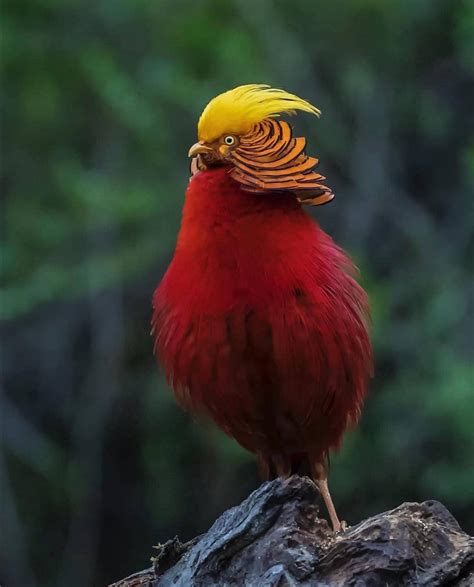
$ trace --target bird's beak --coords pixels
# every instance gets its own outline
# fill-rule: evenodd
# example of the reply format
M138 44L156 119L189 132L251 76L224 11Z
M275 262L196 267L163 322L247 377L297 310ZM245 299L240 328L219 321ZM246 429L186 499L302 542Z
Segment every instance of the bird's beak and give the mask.
M191 146L189 150L188 155L189 158L195 157L200 154L208 154L213 153L213 149L202 141L200 141Z

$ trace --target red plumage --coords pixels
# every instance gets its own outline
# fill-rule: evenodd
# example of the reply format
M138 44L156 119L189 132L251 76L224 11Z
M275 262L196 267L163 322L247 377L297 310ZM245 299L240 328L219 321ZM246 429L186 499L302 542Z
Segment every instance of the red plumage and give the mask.
M209 414L223 430L278 471L288 472L294 460L307 454L311 463L323 463L328 450L339 448L345 429L358 418L372 370L371 347L367 330L368 310L366 294L354 279L355 269L345 254L303 209L292 193L247 193L229 175L229 167L221 166L197 173L191 180L187 191L181 228L174 258L154 296L153 324L157 354L175 391L179 403L192 410Z

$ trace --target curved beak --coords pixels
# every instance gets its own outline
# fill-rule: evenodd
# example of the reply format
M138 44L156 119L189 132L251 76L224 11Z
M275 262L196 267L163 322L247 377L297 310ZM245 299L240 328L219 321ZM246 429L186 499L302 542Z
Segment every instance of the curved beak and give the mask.
M191 146L188 153L188 157L195 157L200 154L208 154L213 152L213 148L207 145L202 141L200 141Z

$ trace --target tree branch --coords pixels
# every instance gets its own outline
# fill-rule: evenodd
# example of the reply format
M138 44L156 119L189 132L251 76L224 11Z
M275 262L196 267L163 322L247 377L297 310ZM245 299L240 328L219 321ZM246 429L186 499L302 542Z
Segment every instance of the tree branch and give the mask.
M376 515L337 535L333 534L326 521L317 517L318 490L309 479L295 476L287 480L278 479L264 484L239 505L221 515L207 533L183 545L177 538L159 546L153 567L115 583L112 587L156 587L263 586L267 587L300 586L319 586L362 587L366 585L446 587L474 585L474 540L461 530L457 522L440 502L405 503L391 511Z

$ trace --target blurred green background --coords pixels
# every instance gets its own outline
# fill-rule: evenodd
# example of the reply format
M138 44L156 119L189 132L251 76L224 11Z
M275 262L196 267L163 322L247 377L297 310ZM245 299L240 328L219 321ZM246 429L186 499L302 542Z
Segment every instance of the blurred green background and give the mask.
M467 293L472 284L474 153L473 127L474 3L468 0L294 0L290 1L204 0L4 0L2 11L2 183L4 222L2 253L2 357L0 483L3 544L0 551L4 586L100 586L148 565L152 545L178 534L184 540L206 530L222 510L237 503L259 484L252 458L208 424L196 422L178 409L155 365L149 333L151 295L172 257L188 175L187 149L196 139L196 120L207 101L219 92L244 83L263 82L298 93L323 109L321 121L302 115L294 123L307 137L337 197L333 204L313 212L323 227L357 259L373 304L376 378L359 428L348 436L342 453L332 460L332 492L342 516L351 523L407 500L440 499L468 530L474 531L474 465L472 304Z

